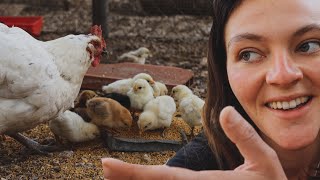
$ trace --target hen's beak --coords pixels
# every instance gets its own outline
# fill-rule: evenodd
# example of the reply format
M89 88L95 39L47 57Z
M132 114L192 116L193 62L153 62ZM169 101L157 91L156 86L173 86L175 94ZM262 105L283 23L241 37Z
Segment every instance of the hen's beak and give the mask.
M104 49L101 54L103 55L101 56L108 57L109 57L110 53L111 52L109 52L105 49Z

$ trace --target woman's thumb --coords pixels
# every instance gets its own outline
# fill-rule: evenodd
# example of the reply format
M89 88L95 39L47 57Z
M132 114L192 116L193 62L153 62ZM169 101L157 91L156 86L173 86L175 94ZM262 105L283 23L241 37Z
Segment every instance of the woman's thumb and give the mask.
M223 129L225 133L231 141L235 143L243 157L244 157L246 161L253 162L258 161L260 162L270 158L270 156L275 156L277 159L277 156L273 149L270 148L261 138L252 126L233 108L233 107L229 106L224 108L221 112L220 117L220 122Z

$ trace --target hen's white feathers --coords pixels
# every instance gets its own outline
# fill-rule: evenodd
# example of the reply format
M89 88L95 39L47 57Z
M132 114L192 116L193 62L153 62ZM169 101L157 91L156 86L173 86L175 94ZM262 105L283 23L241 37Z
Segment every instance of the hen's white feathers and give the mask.
M16 27L11 28L7 28L0 23L0 97L0 134L7 133L15 133L30 129L41 123L49 120L58 116L58 114L63 112L72 106L73 101L76 97L78 93L85 73L89 67L92 60L87 49L89 42L100 39L96 36L82 35L72 35L46 42L38 41L21 29Z

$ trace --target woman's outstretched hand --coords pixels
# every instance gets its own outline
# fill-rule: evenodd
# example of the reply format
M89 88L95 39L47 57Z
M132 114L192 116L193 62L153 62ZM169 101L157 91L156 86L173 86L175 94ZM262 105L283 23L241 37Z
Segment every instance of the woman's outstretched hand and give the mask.
M186 180L200 179L205 180L214 179L235 180L233 179L242 180L284 180L286 177L279 160L275 151L266 144L260 137L251 125L232 107L227 107L222 110L220 117L220 122L223 129L227 136L235 143L245 160L243 164L232 171L209 170L207 171L194 171L181 168L169 167L165 165L139 165L126 163L116 159L108 158L102 159L103 170L105 178L111 180L124 180L128 179L133 180L160 180L164 179L177 180L181 179Z

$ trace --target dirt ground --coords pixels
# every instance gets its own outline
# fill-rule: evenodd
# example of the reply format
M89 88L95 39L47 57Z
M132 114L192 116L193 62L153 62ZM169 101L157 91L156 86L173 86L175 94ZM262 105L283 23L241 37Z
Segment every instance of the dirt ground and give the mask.
M211 24L211 18L207 16L190 16L186 15L162 16L151 16L143 15L138 16L124 11L124 7L131 8L129 1L109 0L110 6L110 12L108 22L109 32L109 36L107 40L107 49L112 53L108 59L104 59L103 63L117 63L117 56L125 52L136 49L143 46L151 50L153 57L147 59L146 64L174 66L192 70L195 74L193 84L189 87L200 97L205 98L206 88L206 80L207 72L205 63L205 58L207 51L207 45ZM10 179L103 179L100 159L103 157L114 157L128 162L142 164L163 164L176 153L171 151L148 153L128 152L111 152L105 146L103 140L99 139L87 143L75 144L71 149L61 152L57 152L51 153L47 156L35 154L27 150L11 138L7 137L5 141L0 141L0 176L1 180ZM0 4L7 11L1 10L0 15L20 15L24 16L35 15L39 15L44 16L44 25L42 33L38 39L43 40L49 40L69 34L87 33L91 23L91 0L72 1L69 11L62 8L40 7L31 7L25 4L20 5L14 4ZM42 124L37 127L24 133L26 135L40 142L45 143L54 136L48 128L47 124Z

